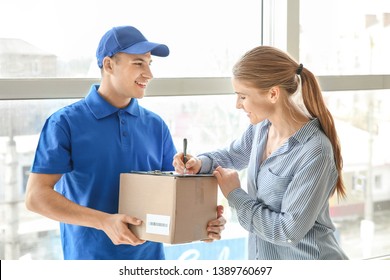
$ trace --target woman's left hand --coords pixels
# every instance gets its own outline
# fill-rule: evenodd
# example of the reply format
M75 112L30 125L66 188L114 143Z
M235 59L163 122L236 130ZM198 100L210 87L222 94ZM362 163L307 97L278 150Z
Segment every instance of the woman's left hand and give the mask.
M227 199L228 194L233 190L241 187L240 184L239 176L236 170L223 168L219 166L220 167L217 167L213 173L213 175L217 178L219 186L223 194Z

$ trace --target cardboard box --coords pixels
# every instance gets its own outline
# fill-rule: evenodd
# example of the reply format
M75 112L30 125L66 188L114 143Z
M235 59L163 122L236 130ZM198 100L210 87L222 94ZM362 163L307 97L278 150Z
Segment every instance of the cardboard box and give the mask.
M138 226L129 225L130 229L141 239L171 244L186 243L207 238L207 223L216 218L216 213L218 189L216 177L209 175L181 175L170 173L157 173L150 172L146 173L121 173L120 178L119 213L124 213L138 218L143 221L142 225Z

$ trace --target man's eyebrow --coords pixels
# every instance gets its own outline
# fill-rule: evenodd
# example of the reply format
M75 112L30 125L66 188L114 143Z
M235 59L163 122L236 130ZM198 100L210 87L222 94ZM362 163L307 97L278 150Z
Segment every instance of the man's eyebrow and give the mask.
M138 57L136 58L135 59L134 57L133 62L144 62L150 64L152 61L152 59L148 60L143 59L145 58Z

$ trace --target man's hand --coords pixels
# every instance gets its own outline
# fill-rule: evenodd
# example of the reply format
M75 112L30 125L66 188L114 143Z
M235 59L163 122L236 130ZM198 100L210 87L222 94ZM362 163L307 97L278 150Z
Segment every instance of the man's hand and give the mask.
M132 233L130 229L128 228L128 224L137 225L141 225L142 221L134 217L129 216L124 214L108 214L107 218L104 219L102 228L103 230L115 245L126 244L134 246L141 245L146 241L140 239Z
M220 240L222 231L225 229L226 219L222 216L224 211L223 205L219 205L217 208L217 219L209 221L207 225L208 239L204 239L203 241L208 242L212 242L215 240Z

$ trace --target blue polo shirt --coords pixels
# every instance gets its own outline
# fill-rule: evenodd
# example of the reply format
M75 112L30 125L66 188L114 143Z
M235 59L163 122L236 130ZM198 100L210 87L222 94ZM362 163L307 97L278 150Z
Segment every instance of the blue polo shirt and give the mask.
M99 85L93 85L87 97L59 110L48 118L42 130L31 172L50 174L64 174L54 188L60 193L70 200L78 204L109 213L118 213L119 179L119 174L131 171L144 171L157 170L168 171L173 170L172 161L176 151L171 135L166 124L158 115L140 106L136 99L132 99L130 104L125 108L119 109L111 105L102 98L97 91ZM139 246L121 245L114 245L104 232L93 228L61 223L60 228L64 259L164 259L163 247L161 243L149 242Z

